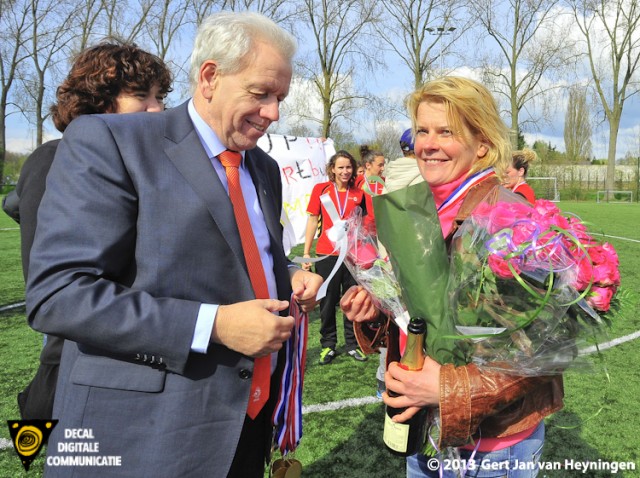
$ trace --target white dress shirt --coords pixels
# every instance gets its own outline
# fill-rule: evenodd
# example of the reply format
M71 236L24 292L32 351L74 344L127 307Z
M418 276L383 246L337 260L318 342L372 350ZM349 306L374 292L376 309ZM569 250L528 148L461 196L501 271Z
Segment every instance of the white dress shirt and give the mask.
M241 152L243 159L239 169L240 181L243 195L265 273L270 298L277 298L277 290L272 257L270 250L270 243L269 234L259 202L254 183L244 163L245 151ZM226 149L217 136L197 112L191 99L188 105L188 112L204 148L207 153L216 172L228 193L228 187L225 169L216 157ZM206 353L210 341L211 333L219 304L201 304L194 333L191 349L195 352Z

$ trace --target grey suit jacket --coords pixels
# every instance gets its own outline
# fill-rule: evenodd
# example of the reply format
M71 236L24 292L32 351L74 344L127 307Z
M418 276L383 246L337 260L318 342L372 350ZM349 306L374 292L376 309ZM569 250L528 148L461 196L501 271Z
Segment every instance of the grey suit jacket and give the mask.
M27 289L28 318L35 330L68 338L63 355L54 412L59 422L49 441L48 454L67 456L74 453L60 452L58 443L85 441L65 438L64 431L77 428L91 429L100 453L76 453L76 455L120 456L121 467L79 468L49 468L46 476L191 477L226 476L240 435L249 396L253 359L212 343L207 354L192 353L190 349L200 303L229 304L254 298L230 201L201 144L187 112L186 103L164 113L81 116L66 129L47 179L46 191L38 215L38 227L32 252ZM253 178L269 233L279 298L288 301L291 291L280 226L281 186L278 164L257 148L246 153L246 163Z

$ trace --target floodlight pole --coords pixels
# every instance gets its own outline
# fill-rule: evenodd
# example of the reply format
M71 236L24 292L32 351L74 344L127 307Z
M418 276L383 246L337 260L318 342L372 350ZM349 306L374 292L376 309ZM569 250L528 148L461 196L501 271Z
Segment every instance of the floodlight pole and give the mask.
M429 34L438 36L437 40L440 44L440 54L441 72L445 71L444 70L443 53L443 47L442 42L443 44L442 35L449 35L453 33L456 29L455 27L447 27L449 28L441 27L435 27L437 28L430 27L425 28Z

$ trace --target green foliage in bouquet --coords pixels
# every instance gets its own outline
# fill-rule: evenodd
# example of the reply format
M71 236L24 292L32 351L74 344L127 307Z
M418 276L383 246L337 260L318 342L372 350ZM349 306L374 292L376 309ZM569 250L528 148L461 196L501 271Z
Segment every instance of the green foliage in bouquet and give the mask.
M402 298L411 317L423 317L427 324L425 347L427 354L440 363L464 364L467 360L465 347L455 342L456 331L451 308L448 301L450 293L448 288L450 265L433 197L428 184L423 182L388 194L377 196L373 198L378 238L389 253L390 261L402 293Z

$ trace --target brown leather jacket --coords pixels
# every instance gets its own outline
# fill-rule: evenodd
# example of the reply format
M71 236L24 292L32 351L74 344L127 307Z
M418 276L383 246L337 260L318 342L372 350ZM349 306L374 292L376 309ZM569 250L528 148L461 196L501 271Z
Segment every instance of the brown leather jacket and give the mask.
M563 376L524 377L485 369L479 370L476 365L455 366L451 364L444 364L440 371L440 398L439 402L440 424L440 447L461 446L469 443L471 438L488 437L496 438L509 436L536 426L543 418L563 408ZM368 324L354 324L354 329L360 346L365 353L373 353L381 346L388 346L387 364L400 359L398 329L393 321L388 320L384 323L372 326ZM494 188L500 186L497 178L491 177L472 188L468 193L456 218L456 225L446 241L451 241L454 232L480 201Z

